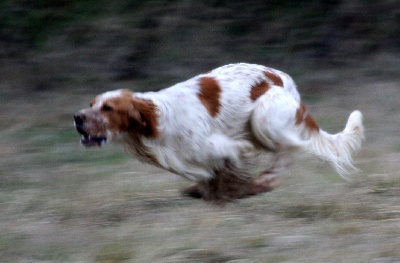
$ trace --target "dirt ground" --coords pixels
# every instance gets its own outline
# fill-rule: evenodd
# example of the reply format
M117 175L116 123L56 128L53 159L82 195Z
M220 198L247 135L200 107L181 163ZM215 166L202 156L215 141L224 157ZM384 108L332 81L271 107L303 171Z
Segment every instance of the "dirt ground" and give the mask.
M351 182L344 181L326 164L312 158L300 156L288 170L283 185L273 192L232 203L222 207L180 196L180 189L190 184L184 179L133 160L118 146L109 145L102 149L85 149L79 145L79 136L73 129L72 116L75 111L86 106L94 94L93 90L80 87L73 89L45 89L34 92L18 88L19 79L4 81L6 72L2 71L0 125L0 262L236 262L361 262L387 263L400 261L400 138L397 131L400 126L400 80L383 74L376 77L369 71L346 70L318 72L298 81L300 90L311 112L322 128L330 132L337 132L342 129L350 112L355 109L363 111L366 131L366 142L355 160L361 172L353 176Z

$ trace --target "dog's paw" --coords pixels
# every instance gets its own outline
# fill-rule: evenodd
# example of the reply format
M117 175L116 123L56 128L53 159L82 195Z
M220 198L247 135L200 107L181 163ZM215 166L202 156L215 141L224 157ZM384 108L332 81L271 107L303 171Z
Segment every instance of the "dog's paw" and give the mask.
M238 149L239 147L240 155L241 157L249 159L255 157L256 155L256 150L253 144L248 141L244 140L238 142Z

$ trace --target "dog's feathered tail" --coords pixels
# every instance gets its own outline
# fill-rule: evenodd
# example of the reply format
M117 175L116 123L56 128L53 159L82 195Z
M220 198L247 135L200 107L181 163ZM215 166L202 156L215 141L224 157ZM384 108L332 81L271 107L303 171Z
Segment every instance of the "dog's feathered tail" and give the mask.
M308 151L314 154L320 158L331 163L337 172L345 179L347 179L346 175L358 170L353 164L353 155L361 148L361 144L364 138L364 130L362 122L362 115L360 111L356 110L351 113L344 130L336 134L330 134L320 129L317 133L315 130L307 130L308 126L304 126L305 131L308 135L309 139L306 147Z

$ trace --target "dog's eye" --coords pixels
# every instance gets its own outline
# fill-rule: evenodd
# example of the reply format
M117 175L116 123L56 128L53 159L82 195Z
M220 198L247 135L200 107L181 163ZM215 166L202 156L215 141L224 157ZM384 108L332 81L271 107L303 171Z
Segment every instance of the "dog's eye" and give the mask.
M111 112L113 110L112 107L106 104L104 106L103 104L102 110L105 112Z

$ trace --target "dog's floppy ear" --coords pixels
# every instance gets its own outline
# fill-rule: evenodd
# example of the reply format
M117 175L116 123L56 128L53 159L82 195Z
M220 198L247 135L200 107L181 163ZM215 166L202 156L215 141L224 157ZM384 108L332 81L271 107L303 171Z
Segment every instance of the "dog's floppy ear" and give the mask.
M135 108L133 108L129 110L128 113L130 123L130 127L133 128L137 128L138 126L143 128L146 127L146 122L143 117L139 110Z
M128 111L129 121L129 127L132 132L142 135L146 137L155 137L158 135L158 131L157 127L158 123L158 118L157 109L155 105L150 101L139 99L135 99L131 102L133 107Z

